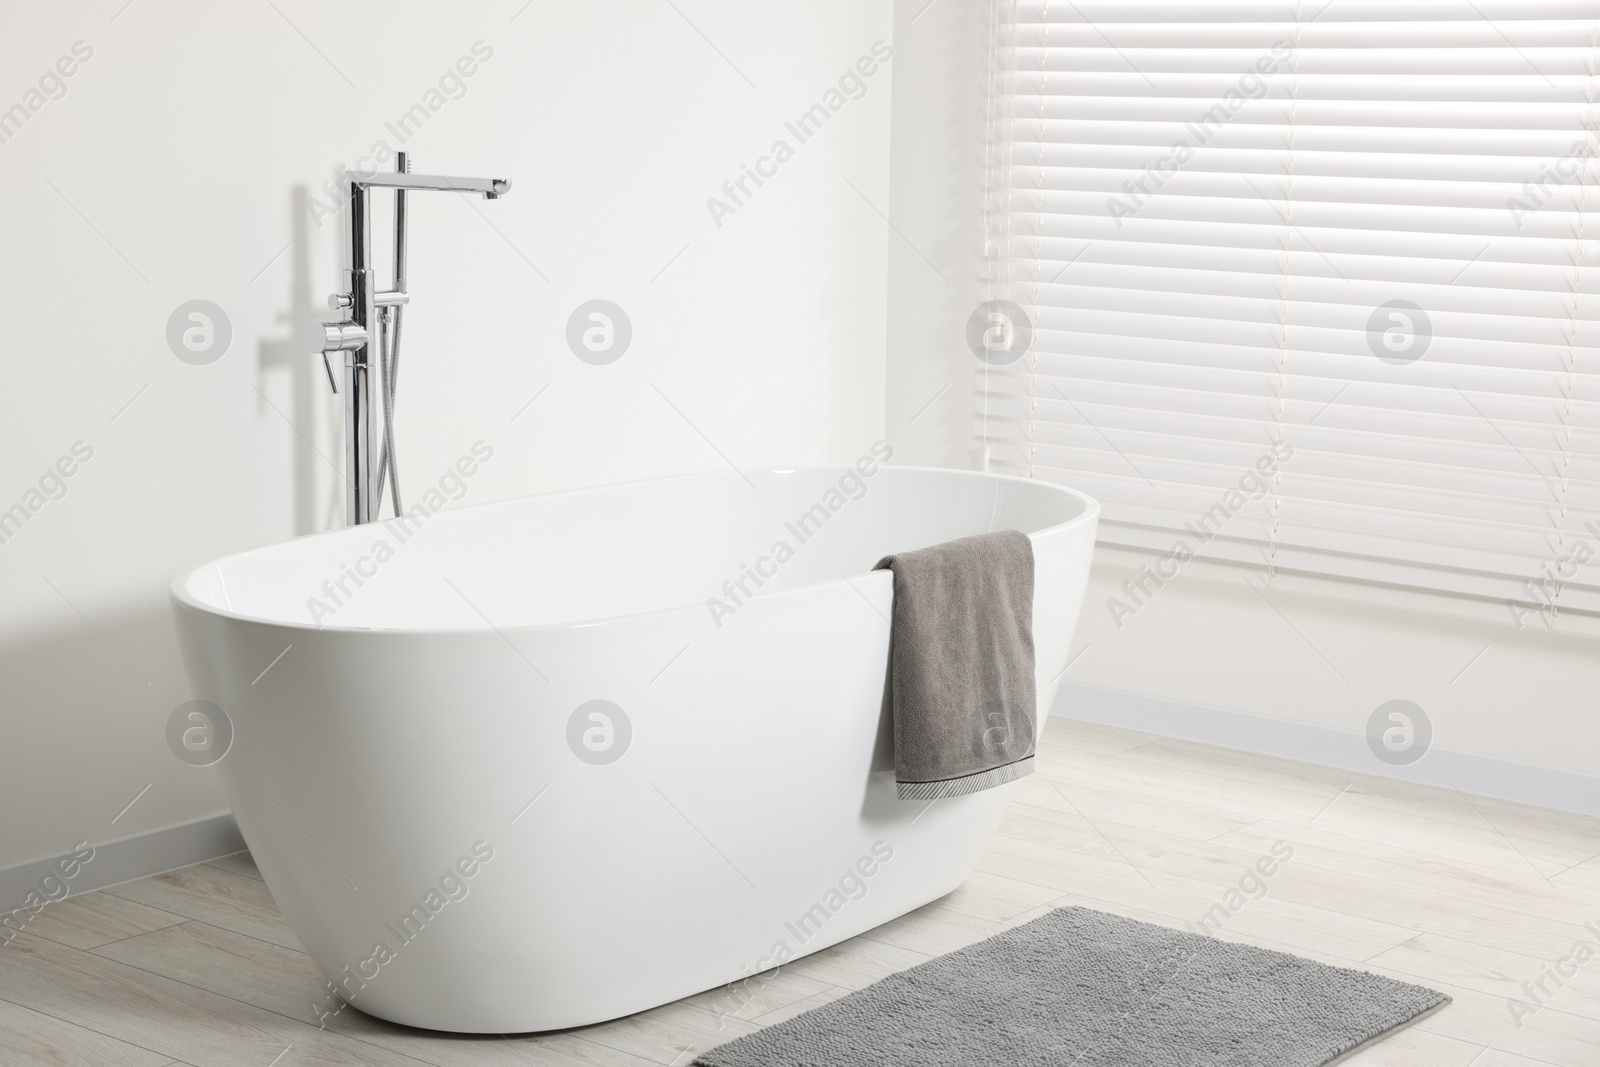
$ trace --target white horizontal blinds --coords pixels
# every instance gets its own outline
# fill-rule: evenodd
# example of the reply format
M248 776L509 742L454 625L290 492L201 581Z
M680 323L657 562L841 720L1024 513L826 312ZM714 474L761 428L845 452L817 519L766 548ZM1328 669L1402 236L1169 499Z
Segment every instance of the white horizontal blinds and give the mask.
M989 275L980 281L988 300L1010 292L1014 257L1010 255L1012 179L1017 171L1011 158L1016 144L1009 134L1015 118L1016 94L1014 52L1016 40L1015 0L989 0L984 39L984 68L987 81L984 88L983 200L984 244L981 256Z
M1199 555L1194 571L1541 625L1600 631L1600 165L1595 161L1600 2L1437 0L1016 2L1011 90L1004 246L986 261L991 290L1025 308L1034 328L1032 348L1016 362L985 368L978 429L993 469L1065 481L1103 501L1103 558L1143 562L1169 553L1180 538Z

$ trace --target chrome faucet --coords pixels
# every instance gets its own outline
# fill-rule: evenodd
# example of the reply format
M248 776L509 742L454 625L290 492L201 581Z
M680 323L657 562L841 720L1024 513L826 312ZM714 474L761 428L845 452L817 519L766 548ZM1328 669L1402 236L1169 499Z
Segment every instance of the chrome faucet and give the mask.
M406 265L408 190L428 190L477 194L494 200L508 192L511 183L506 179L452 177L409 173L407 153L398 152L396 173L384 174L345 171L348 221L347 290L329 296L329 307L347 312L344 319L313 324L306 339L311 350L322 355L330 386L339 393L328 354L343 351L346 522L349 526L377 520L387 480L396 516L402 513L393 436L393 404L398 366L403 306L409 302ZM380 291L372 261L370 222L370 193L373 188L394 190L394 287ZM382 439L373 410L374 384L382 404ZM378 362L372 360L373 339L378 341Z

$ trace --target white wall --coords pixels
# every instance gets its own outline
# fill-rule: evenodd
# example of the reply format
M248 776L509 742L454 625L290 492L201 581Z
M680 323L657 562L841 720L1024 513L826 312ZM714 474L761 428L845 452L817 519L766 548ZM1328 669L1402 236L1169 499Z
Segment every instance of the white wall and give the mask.
M1374 709L1389 700L1406 699L1421 708L1432 724L1433 746L1600 775L1600 642L1586 638L1308 595L1272 593L1266 597L1246 586L1181 576L1163 588L1118 630L1105 603L1136 573L1121 568L1096 567L1075 638L1075 659L1068 680L1364 733ZM1382 774L1386 769L1374 759L1371 771Z
M408 142L415 170L512 177L512 195L491 204L438 193L414 197L411 286L399 415L403 470L415 490L481 437L496 456L473 481L468 502L578 485L740 465L850 461L885 432L885 322L891 61L805 145L783 130L879 40L893 40L889 3L836 0L780 5L717 0L324 5L302 0L243 5L106 1L88 5L7 5L0 42L0 110L22 101L33 80L81 40L94 52L0 149L0 361L0 510L25 499L45 469L83 440L94 454L0 551L0 864L214 812L224 806L212 772L179 763L162 737L169 713L188 696L169 623L165 584L179 567L340 522L338 410L299 334L337 281L342 219L317 219L306 201L380 139L399 147L384 125L420 100L478 40L494 51ZM568 313L597 296L620 303L635 327L630 352L607 368L580 363L563 342ZM209 367L181 363L163 336L172 310L196 297L220 304L233 324L230 350ZM795 156L718 228L705 202L783 137Z
M1436 746L1600 774L1600 642L1312 596L1272 594L1270 605L1247 587L1180 576L1119 630L1104 603L1131 573L1103 565L1096 568L1080 620L1070 681L1363 733L1376 706L1391 699L1410 699L1430 717ZM977 465L971 446L975 359L965 345L963 326L977 299L972 264L981 244L980 192L982 0L900 0L895 4L896 70L891 177L893 220L900 235L890 239L887 424L900 462L966 467Z

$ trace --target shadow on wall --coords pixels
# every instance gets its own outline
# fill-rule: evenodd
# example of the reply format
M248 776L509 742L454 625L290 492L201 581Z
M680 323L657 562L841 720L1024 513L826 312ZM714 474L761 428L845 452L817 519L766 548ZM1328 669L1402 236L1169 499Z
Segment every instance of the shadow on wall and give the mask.
M0 805L31 825L0 838L0 865L68 850L80 839L96 845L188 814L226 806L212 772L201 767L162 771L174 758L167 749L166 723L173 710L190 697L164 586L157 586L116 608L103 607L0 638L0 717L10 758L0 776ZM275 315L278 336L259 339L254 373L261 395L256 404L264 413L269 397L293 423L288 508L295 536L332 528L342 517L343 495L338 455L316 441L338 441L342 404L322 401L315 392L328 386L320 359L304 347L306 325L326 315L313 301L310 266L313 243L309 197L304 185L289 189L290 233L287 307ZM27 759L27 753L80 754L87 763L78 764L93 781L62 779L63 758ZM43 824L75 827L70 841L36 833ZM59 809L45 818L41 810L46 805Z
M311 242L308 226L310 203L306 187L298 184L290 190L291 243L288 253L291 264L288 310L277 315L277 322L288 324L288 337L272 339L263 336L258 345L257 365L261 378L287 370L290 378L291 406L288 415L296 429L291 458L290 507L293 534L297 536L328 529L335 525L343 504L336 457L320 452L303 429L316 425L319 410L312 392L327 382L321 359L307 349L303 339L309 326L324 317L323 310L312 302L309 263ZM317 504L317 464L325 461L336 469L320 508ZM339 404L324 406L324 439L338 441ZM334 365L336 379L341 371Z
M6 747L10 753L0 799L18 820L74 827L71 840L37 838L34 827L18 828L1 843L0 864L67 850L78 840L98 843L171 820L163 811L221 808L218 788L210 772L196 769L189 779L163 778L161 789L147 791L154 769L174 759L166 748L164 728L172 709L190 697L165 596L131 609L95 615L94 622L41 627L29 634L8 637L0 650L0 693L4 693ZM78 754L77 766L90 782L63 778L64 761L57 756L29 760L24 753ZM66 811L43 816L45 805ZM116 709L110 720L99 713L100 709ZM103 753L118 753L116 760L105 760Z

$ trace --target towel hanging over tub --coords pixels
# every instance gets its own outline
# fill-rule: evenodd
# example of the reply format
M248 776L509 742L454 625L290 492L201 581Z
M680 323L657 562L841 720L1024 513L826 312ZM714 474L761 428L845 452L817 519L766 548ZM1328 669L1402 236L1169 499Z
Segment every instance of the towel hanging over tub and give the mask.
M891 570L894 584L889 693L893 720L897 789L901 799L930 799L966 795L1014 780L1033 772L1036 716L1035 655L1032 632L1034 562L1031 540L1019 531L1005 530L884 557L874 568Z

